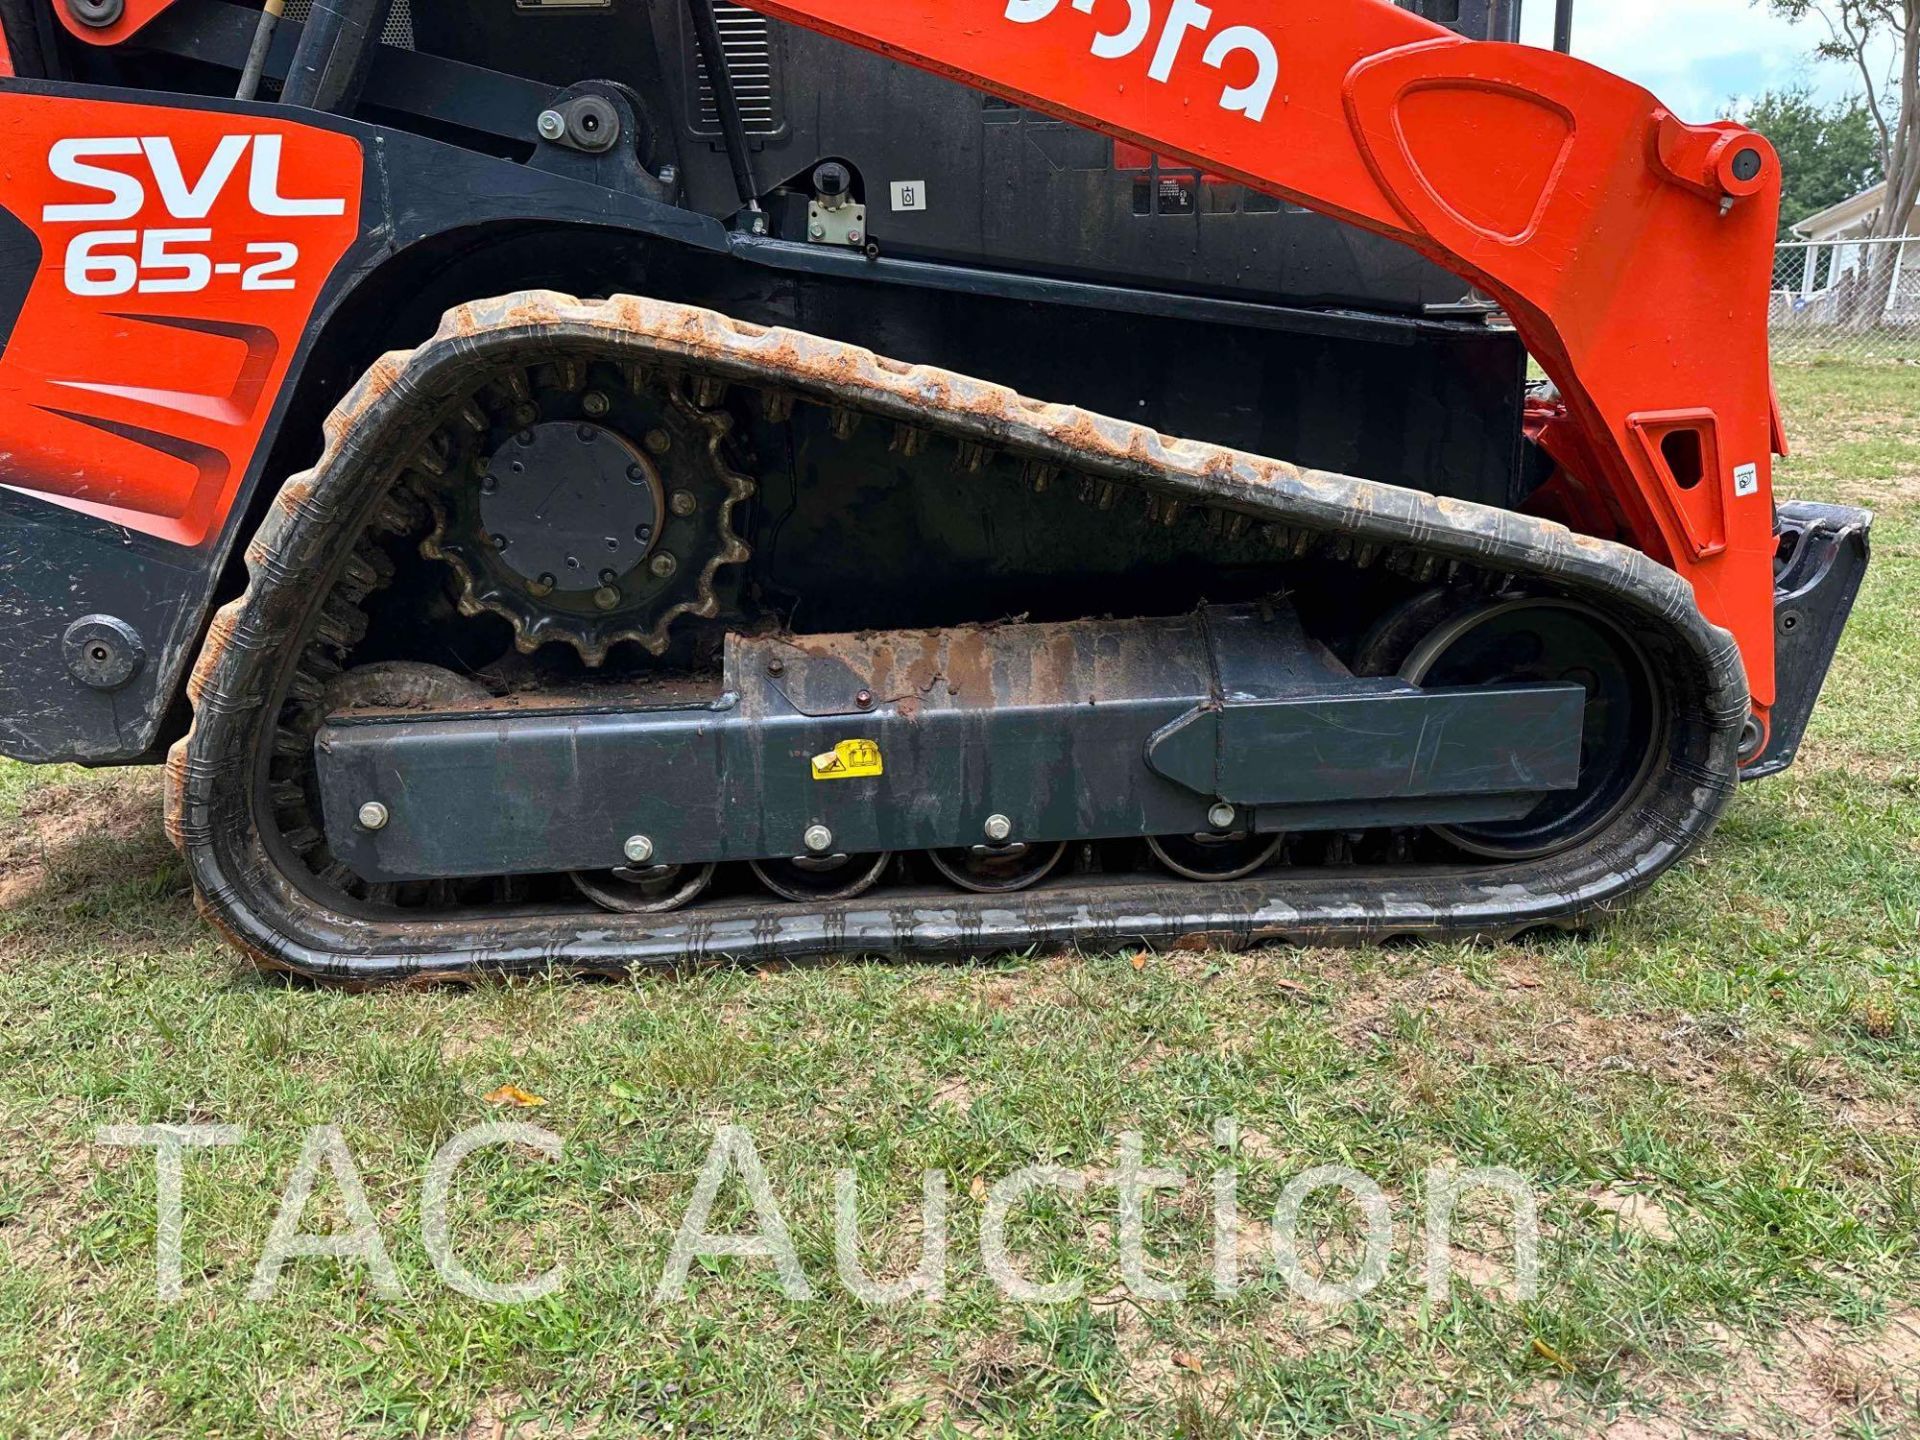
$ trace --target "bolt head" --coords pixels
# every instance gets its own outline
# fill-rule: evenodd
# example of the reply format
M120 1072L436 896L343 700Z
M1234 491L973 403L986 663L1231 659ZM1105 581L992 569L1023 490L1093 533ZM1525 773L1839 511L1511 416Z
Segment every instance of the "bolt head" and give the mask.
M654 852L653 842L647 835L637 834L627 838L623 845L623 853L627 860L635 864L645 864L651 860Z
M526 582L529 593L537 597L543 597L552 593L556 585L555 577L550 573L543 573L538 578Z
M481 478L480 489L482 494L489 495L496 493L498 486L498 479L490 475L486 475Z
M655 455L664 455L671 449L672 437L666 430L657 428L647 432L643 442L647 451Z
M861 244L865 238L862 231L858 230L853 230L849 232L848 239L849 243L856 245Z
M871 690L862 689L855 695L855 704L862 709L867 709L872 706L874 699Z
M824 825L816 823L807 827L802 837L805 848L812 854L822 854L830 850L833 843L832 832Z
M600 611L611 611L619 605L621 600L620 590L610 585L602 585L593 592L593 603Z
M549 109L541 112L537 119L537 130L542 139L555 142L565 136L567 127L565 117L557 110Z
M983 826L984 833L988 841L995 844L1001 844L1008 840L1012 833L1012 823L1008 816L996 813L988 817Z
M583 397L583 411L590 416L597 417L606 415L610 408L610 401L604 393L597 391L589 391Z
M817 239L824 239L826 232L824 225L816 223L810 226L809 232L812 238Z
M390 815L388 809L383 803L376 801L368 801L360 806L356 816L359 824L364 830L375 831L383 829L389 823Z
M1207 818L1210 825L1217 829L1228 829L1235 821L1237 814L1235 807L1225 802L1216 802L1208 811Z
M648 564L652 574L659 578L664 579L673 575L677 568L677 559L670 553L663 551L654 555Z
M697 508L697 500L691 491L675 490L669 500L669 507L674 516L687 517L693 515Z

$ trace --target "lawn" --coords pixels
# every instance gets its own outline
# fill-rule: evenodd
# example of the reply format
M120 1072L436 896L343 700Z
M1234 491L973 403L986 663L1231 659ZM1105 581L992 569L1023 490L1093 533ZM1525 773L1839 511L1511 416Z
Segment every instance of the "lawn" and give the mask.
M1799 766L1743 791L1705 853L1596 934L1528 944L1224 955L1037 955L969 966L847 965L608 984L538 983L351 996L258 980L198 924L159 824L156 776L0 769L0 1434L14 1436L901 1434L1608 1433L1618 1437L1920 1431L1920 606L1920 369L1817 367L1779 377L1797 453L1782 469L1781 492L1876 505L1875 564ZM1385 1277L1360 1300L1309 1304L1268 1259L1268 1225L1286 1182L1319 1165L1351 1166L1377 1182L1394 1234ZM683 1297L658 1292L715 1132L731 1124L753 1139L812 1298L794 1298L768 1258L696 1258ZM394 1274L390 1287L362 1259L289 1258L271 1300L247 1295L310 1126L337 1125ZM557 1159L521 1147L480 1149L457 1172L450 1217L458 1264L497 1283L566 1272L544 1297L503 1305L472 1298L443 1281L421 1231L423 1177L437 1148L469 1126L501 1118L542 1126L565 1144ZM897 1277L920 1256L923 1171L947 1176L950 1254L938 1302L866 1303L835 1278L835 1169L853 1170L865 1266ZM1470 1194L1453 1235L1451 1282L1430 1294L1422 1267L1427 1193L1449 1166L1509 1168L1537 1197L1538 1290L1523 1294L1504 1202ZM179 1299L157 1300L154 1152L99 1144L99 1127L159 1123L240 1126L237 1143L187 1154ZM983 1273L978 1237L996 1181L1040 1163L1085 1184L1029 1194L1006 1231L1026 1276L1079 1291L1056 1304L1012 1300ZM1143 1217L1151 1278L1184 1286L1182 1299L1148 1299L1122 1281L1114 1169L1124 1131L1139 1133L1147 1164L1185 1171ZM1304 1268L1327 1281L1355 1273L1362 1212L1320 1192L1299 1223ZM1238 1190L1236 1286L1215 1287L1215 1171ZM323 1164L303 1228L347 1226L351 1207ZM736 1177L723 1186L708 1229L751 1230L757 1222Z

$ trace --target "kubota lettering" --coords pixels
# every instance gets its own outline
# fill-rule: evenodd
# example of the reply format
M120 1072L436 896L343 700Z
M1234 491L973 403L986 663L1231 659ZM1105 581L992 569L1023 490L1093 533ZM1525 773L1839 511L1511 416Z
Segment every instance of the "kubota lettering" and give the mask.
M1213 34L1200 55L1201 64L1224 71L1236 55L1251 56L1255 70L1246 85L1226 85L1218 102L1225 111L1243 114L1255 122L1262 120L1279 83L1279 50L1270 36L1252 25L1234 25ZM1215 19L1211 8L1199 0L1170 0L1148 68L1149 79L1168 84L1192 33L1207 34ZM1095 30L1088 48L1096 58L1115 61L1137 53L1154 31L1154 0L1104 0L1108 7L1125 4L1126 22L1117 31ZM1050 18L1057 10L1061 0L1006 0L1005 18L1017 24L1033 24ZM1084 14L1094 15L1097 0L1071 0L1071 8Z

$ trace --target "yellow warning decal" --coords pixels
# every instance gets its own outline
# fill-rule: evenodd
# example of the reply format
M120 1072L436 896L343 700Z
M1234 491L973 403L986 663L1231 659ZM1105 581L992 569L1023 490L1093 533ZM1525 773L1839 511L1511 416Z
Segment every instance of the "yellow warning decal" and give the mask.
M877 742L864 739L850 739L838 742L832 750L812 757L811 769L814 780L830 780L881 775L883 771L882 755Z

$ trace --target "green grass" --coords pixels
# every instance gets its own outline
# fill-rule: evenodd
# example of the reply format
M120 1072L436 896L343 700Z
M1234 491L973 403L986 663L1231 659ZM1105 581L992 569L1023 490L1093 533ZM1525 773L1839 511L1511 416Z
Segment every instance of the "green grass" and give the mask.
M246 973L194 918L179 867L159 836L155 777L0 768L0 1247L0 1432L9 1436L338 1435L523 1434L1285 1434L1587 1431L1625 1413L1751 1432L1817 1423L1865 1437L1913 1425L1915 1388L1886 1362L1920 1284L1920 723L1920 385L1911 369L1816 367L1780 377L1799 454L1783 468L1781 492L1876 503L1875 563L1800 767L1743 793L1707 851L1594 936L1528 945L1194 956L1043 956L976 966L841 966L612 985L556 983L357 996L289 989ZM1356 1165L1387 1190L1397 1229L1389 1278L1361 1304L1316 1311L1258 1265L1236 1296L1211 1294L1206 1175L1223 1162L1237 1170L1243 1215L1268 1215L1285 1180L1314 1163ZM976 1187L1036 1161L1104 1173L1127 1129L1144 1133L1148 1159L1199 1178L1154 1213L1148 1233L1161 1270L1189 1287L1179 1304L1121 1300L1112 1190L1034 1204L1011 1232L1036 1277L1082 1277L1088 1300L1021 1307L980 1273ZM712 1259L679 1304L652 1295L713 1130L730 1122L753 1131L817 1298L789 1301L764 1260ZM271 1304L244 1294L308 1125L342 1126L406 1293L382 1300L355 1265L295 1259ZM1499 1243L1431 1307L1415 1264L1423 1171L1445 1161L1514 1167L1541 1197L1543 1285L1530 1303L1505 1299ZM563 1289L528 1306L485 1306L438 1283L419 1235L420 1178L436 1146L495 1111L482 1097L506 1081L546 1098L528 1117L565 1138L561 1162L486 1151L461 1172L457 1233L465 1263L499 1280L568 1265ZM922 1170L951 1177L952 1257L943 1304L871 1309L835 1284L831 1229L834 1167L856 1169L869 1254L910 1266ZM240 1124L245 1143L188 1160L183 1299L154 1300L155 1185L149 1156L89 1144L97 1125L160 1121ZM308 1227L340 1221L336 1190L322 1177ZM1350 1250L1350 1223L1315 1209L1333 1255ZM1613 1213L1629 1192L1658 1208L1664 1227ZM1233 1155L1209 1142L1223 1114L1244 1130ZM746 1218L733 1186L715 1222Z

